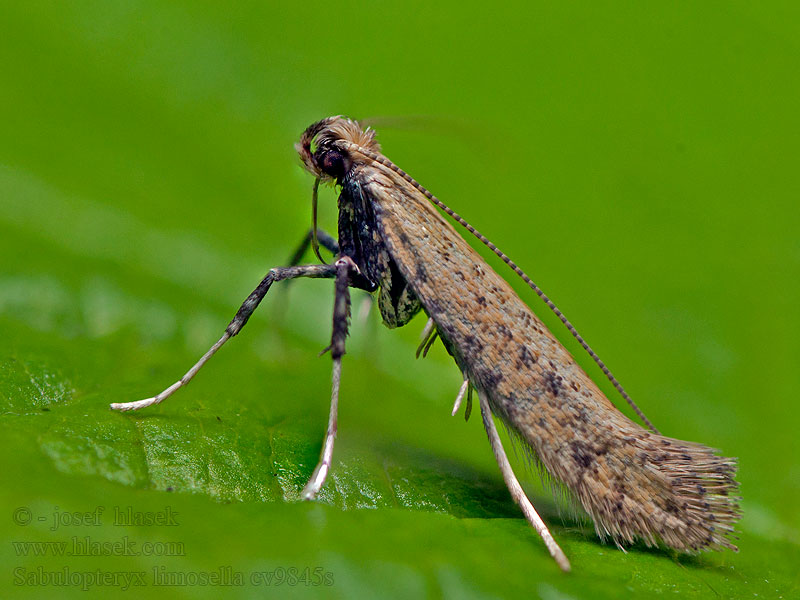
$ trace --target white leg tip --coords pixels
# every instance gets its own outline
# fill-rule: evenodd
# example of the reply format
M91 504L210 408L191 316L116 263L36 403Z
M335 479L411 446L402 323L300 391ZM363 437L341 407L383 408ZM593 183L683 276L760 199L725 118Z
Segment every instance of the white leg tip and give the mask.
M113 410L124 412L136 410L149 406L154 403L155 398L150 398L146 399L132 402L122 403L113 403L109 405L110 409Z
M323 485L329 470L329 464L322 462L317 467L309 480L301 492L301 498L304 500L313 500Z

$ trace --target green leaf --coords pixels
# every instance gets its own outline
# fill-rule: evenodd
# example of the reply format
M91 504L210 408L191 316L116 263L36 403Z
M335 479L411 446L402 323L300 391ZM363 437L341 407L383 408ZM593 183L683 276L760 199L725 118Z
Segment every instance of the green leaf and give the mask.
M1 597L63 598L129 592L139 597L372 597L538 597L544 599L680 596L690 598L799 597L800 503L797 391L800 294L795 132L798 127L797 6L730 6L722 13L710 5L502 5L485 14L472 7L446 3L415 8L391 6L227 4L150 1L135 3L6 3L0 10L0 108L6 116L0 135L0 461ZM341 391L340 426L332 473L315 503L297 499L317 460L327 420L331 359L316 354L328 344L333 297L330 281L299 281L273 289L245 330L212 359L188 388L162 404L134 414L113 413L107 404L151 396L176 380L215 341L238 306L270 267L284 264L310 224L310 178L300 171L292 145L309 122L338 112L353 115L447 115L408 121L426 131L398 131L376 125L386 153L487 234L548 290L663 432L703 442L739 458L743 500L740 551L687 556L636 546L624 552L597 539L592 524L552 496L520 455L515 463L535 504L573 564L572 574L561 573L509 497L476 415L467 423L449 414L461 377L438 344L426 360L413 359L422 320L396 331L385 330L357 293ZM598 382L603 377L522 283L517 288ZM321 223L335 231L335 194L321 189Z

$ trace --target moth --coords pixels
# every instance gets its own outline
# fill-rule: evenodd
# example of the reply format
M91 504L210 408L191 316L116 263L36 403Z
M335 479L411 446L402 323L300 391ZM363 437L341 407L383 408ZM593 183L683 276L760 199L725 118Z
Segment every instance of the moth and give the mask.
M273 268L245 300L219 340L181 379L156 396L135 402L110 404L113 410L130 411L160 403L189 382L210 357L239 332L275 282L304 277L333 279L335 283L333 322L330 349L333 365L330 415L320 459L301 495L311 500L322 487L332 462L342 364L350 312L350 287L374 293L383 322L390 328L405 326L421 310L428 316L421 351L440 339L464 376L453 410L454 415L466 395L469 412L473 388L477 392L482 420L500 470L511 495L561 568L568 572L570 563L528 499L510 465L494 421L495 416L528 445L546 471L569 490L593 520L599 538L611 538L619 547L639 540L649 546L659 545L690 553L711 549L736 549L731 540L739 513L735 461L703 445L662 436L644 417L615 378L559 310L512 260L384 155L372 129L340 115L318 121L306 129L296 147L303 165L314 176L313 227L296 257L296 263L310 244L322 263ZM435 207L444 211L489 247L529 285L561 319L649 428L638 425L617 409L518 295L457 232ZM333 183L341 189L338 201L338 240L316 228L317 189L321 182ZM325 264L320 255L320 244L335 254L334 264Z

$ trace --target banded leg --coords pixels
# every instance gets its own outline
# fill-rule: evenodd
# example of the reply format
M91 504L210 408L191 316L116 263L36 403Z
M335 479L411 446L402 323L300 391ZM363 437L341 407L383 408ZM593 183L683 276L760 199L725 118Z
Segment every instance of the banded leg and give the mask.
M110 409L124 411L136 410L160 403L182 387L186 386L208 360L232 337L238 334L269 290L274 282L302 277L317 278L334 278L337 272L335 267L331 265L307 265L271 269L258 286L248 297L241 306L221 337L182 378L154 397L132 402L110 404Z
M504 450L495 425L490 408L484 394L478 393L482 419L495 457L504 479L513 499L520 507L525 517L542 538L548 550L561 569L566 572L570 571L570 563L529 500L514 474Z
M348 321L350 314L350 303L349 282L351 275L358 274L358 268L349 256L345 256L338 259L334 266L336 273L335 298L333 316L333 327L330 348L333 361L331 402L328 426L319 461L311 477L301 493L301 497L306 500L310 500L314 498L321 488L331 467L334 443L337 431L338 400L341 375L341 358L345 353L345 342L348 332Z

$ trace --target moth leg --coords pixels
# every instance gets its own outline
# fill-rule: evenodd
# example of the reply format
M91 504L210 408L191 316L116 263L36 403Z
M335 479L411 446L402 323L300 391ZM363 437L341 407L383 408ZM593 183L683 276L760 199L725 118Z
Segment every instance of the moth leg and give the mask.
M344 256L337 260L334 266L336 279L333 318L333 327L330 348L333 361L332 376L331 404L328 425L319 461L311 477L301 493L301 497L306 500L310 500L314 498L321 488L331 467L334 443L337 431L337 422L339 391L341 374L341 358L345 353L345 342L348 332L348 321L350 314L350 300L349 285L351 273L358 273L358 268L350 257Z
M452 411L452 416L455 416L459 409L463 399L468 389L471 386L470 381L467 375L463 374L464 379L456 398Z
M295 251L292 255L289 261L289 266L294 266L299 264L310 247L313 237L313 229L309 229ZM335 238L323 230L317 229L317 238L320 245L335 255L339 254L339 244Z
M570 563L554 539L544 523L527 497L513 472L503 447L493 419L492 413L484 394L479 394L479 400L482 418L492 449L504 479L513 499L520 507L525 517L542 538L548 550L561 569L566 572L570 571Z
M366 323L375 300L371 293L365 289L365 293L357 311L357 321L362 325ZM299 264L303 257L310 247L313 236L313 231L311 228L306 234L301 243L291 257L289 264L294 265ZM324 230L317 229L317 238L320 245L335 255L339 255L339 245L336 239Z
M269 290L273 282L301 277L318 278L332 278L336 276L336 268L330 265L307 265L271 269L258 286L248 297L241 306L221 337L182 378L154 397L132 402L110 404L110 409L124 411L136 410L160 403L182 387L186 386L208 360L232 337L238 334Z
M293 266L299 264L310 247L313 236L313 230L309 229L302 241L290 258L289 264ZM339 255L339 245L336 239L324 230L318 228L317 233L317 238L320 245L335 255ZM367 322L368 316L374 302L373 296L367 291L359 307L357 316L358 322L362 324Z
M421 335L421 341L416 352L416 358L419 358L421 353L424 358L439 335L433 318L429 318Z

